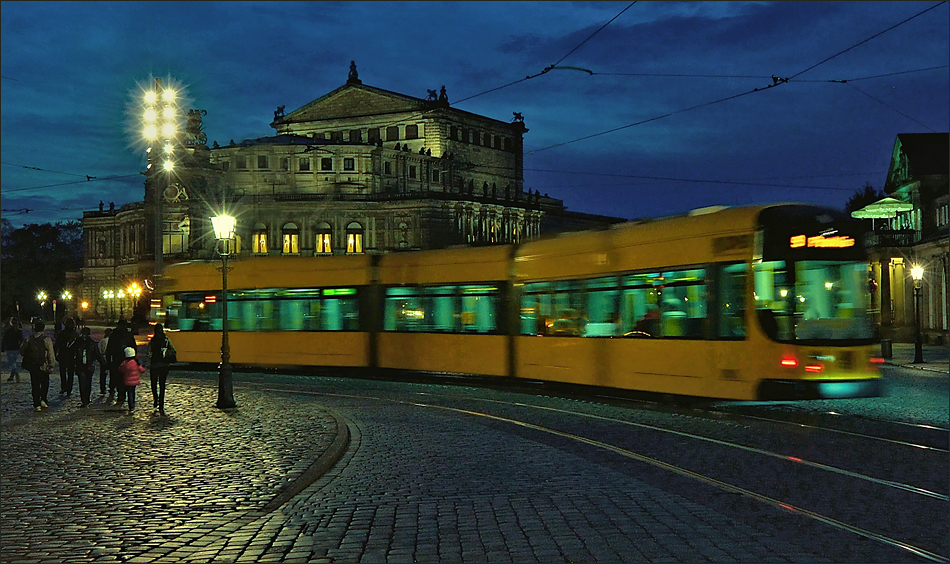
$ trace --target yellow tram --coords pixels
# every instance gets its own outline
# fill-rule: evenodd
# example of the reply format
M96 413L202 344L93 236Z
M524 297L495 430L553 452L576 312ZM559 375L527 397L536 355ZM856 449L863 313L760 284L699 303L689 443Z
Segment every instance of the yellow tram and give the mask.
M312 257L250 257L232 261L228 290L231 363L248 366L340 366L509 377L690 396L749 400L879 396L881 389L874 327L867 311L870 301L867 266L858 226L840 212L812 206L778 205L701 210L688 215L622 224L603 230L558 235L521 244L372 255ZM166 268L161 311L182 362L217 362L221 332L220 277L213 261L181 263Z

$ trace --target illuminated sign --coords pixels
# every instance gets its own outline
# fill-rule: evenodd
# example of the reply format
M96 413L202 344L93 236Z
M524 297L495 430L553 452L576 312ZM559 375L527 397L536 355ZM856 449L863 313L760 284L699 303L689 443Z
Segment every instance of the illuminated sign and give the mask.
M845 248L855 246L855 241L852 237L844 236L827 236L819 235L807 237L804 234L790 237L790 248L799 248L803 247L814 248Z
M216 295L206 295L204 301L207 303L216 303L217 297L216 299Z

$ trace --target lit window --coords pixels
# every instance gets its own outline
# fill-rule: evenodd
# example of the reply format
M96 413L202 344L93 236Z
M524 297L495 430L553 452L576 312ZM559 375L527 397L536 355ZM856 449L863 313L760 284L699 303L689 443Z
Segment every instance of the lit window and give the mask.
M419 137L418 130L418 125L407 125L406 128L406 139L416 139Z
M288 223L283 226L282 231L282 254L299 254L299 228L293 223Z
M318 254L328 254L332 253L331 238L331 229L329 224L325 222L318 224L315 230L316 234L316 239L315 252Z
M332 163L332 159L330 158L322 158L321 161L321 171L331 171L333 170Z
M310 170L310 159L308 158L300 158L299 161L299 170L303 172L311 171Z
M268 158L267 156L261 155L262 156L258 156L257 167L259 169L269 169L269 165Z
M364 252L363 233L363 228L358 222L352 222L346 227L347 239L347 247L346 252L349 254L360 254Z
M345 171L354 171L355 169L355 160L352 158L344 158L344 162L343 167Z
M267 243L267 237L266 230L259 226L252 234L252 253L265 254L268 252Z

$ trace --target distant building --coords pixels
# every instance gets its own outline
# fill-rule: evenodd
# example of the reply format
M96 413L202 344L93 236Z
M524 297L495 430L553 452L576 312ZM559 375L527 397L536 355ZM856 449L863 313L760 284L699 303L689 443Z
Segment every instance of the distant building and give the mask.
M144 203L84 213L83 224L86 247L81 292L97 317L115 318L131 306L128 297L116 308L117 297L103 298L133 280L151 280L164 263L215 256L209 218L223 210L238 218L238 255L285 255L312 256L393 251L518 242L546 233L593 228L619 222L623 219L568 211L562 201L525 188L523 178L523 135L528 131L519 113L508 123L451 107L444 87L421 99L362 84L352 63L347 82L342 86L288 114L279 106L271 123L276 135L206 147L199 113L189 111L189 127L174 175L165 174L153 161L146 174ZM162 235L160 264L155 263L159 225Z
M913 341L915 332L914 285L910 270L915 264L925 267L921 293L921 325L924 342L948 345L948 319L950 315L950 273L948 261L950 214L950 133L917 134L897 134L884 190L892 197L913 205L913 209L903 212L888 220L875 220L874 229L867 238L868 250L870 254L872 297L882 337L902 341Z

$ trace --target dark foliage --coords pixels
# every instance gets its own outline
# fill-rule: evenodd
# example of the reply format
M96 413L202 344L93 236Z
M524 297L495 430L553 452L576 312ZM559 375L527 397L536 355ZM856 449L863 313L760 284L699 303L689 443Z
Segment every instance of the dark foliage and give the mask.
M882 191L876 190L870 183L866 183L864 188L855 192L846 203L845 210L849 213L855 211L875 202L887 197L887 194Z
M43 313L48 320L52 315L51 302L47 301L44 312L40 312L40 306L36 298L38 292L43 289L53 299L61 295L64 290L69 290L75 294L77 289L65 288L66 272L79 270L82 266L82 228L80 222L75 221L52 224L29 224L16 230L8 220L2 219L2 245L0 249L2 264L0 271L0 304L3 319L17 314L17 302L21 321Z

